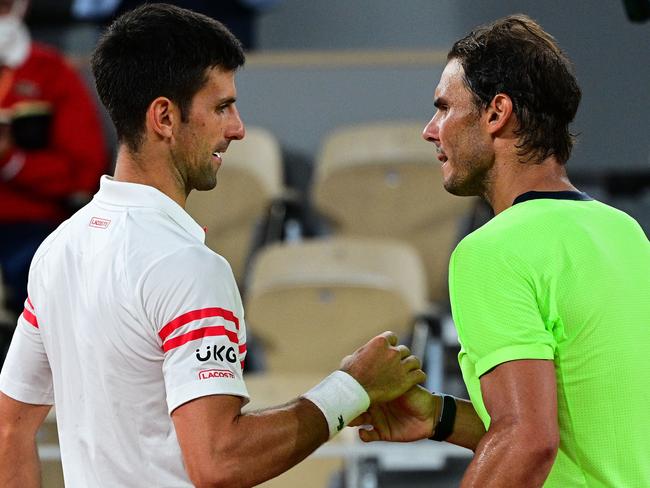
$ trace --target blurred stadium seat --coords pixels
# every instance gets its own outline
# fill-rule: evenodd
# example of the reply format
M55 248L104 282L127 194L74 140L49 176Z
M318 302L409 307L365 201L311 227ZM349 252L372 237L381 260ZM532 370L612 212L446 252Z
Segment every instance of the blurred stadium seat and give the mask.
M405 243L382 239L356 238L326 238L287 244L274 244L260 251L253 263L251 278L245 299L247 325L267 346L268 369L272 372L309 372L325 374L337 369L342 358L363 344L371 337L385 330L391 330L402 335L409 333L415 318L426 309L426 280L420 258L415 250Z

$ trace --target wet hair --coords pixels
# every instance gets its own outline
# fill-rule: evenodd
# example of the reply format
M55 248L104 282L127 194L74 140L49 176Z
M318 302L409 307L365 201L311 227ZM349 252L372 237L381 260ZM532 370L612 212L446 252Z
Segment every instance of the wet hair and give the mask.
M537 159L542 160L553 155L563 164L568 160L575 140L575 135L570 133L569 125L574 119L582 95L570 62L558 45L555 39L530 18L521 14L506 17L476 29L455 43L448 54L448 60L457 59L464 69L465 82L475 99L476 106L485 110L496 95L502 92L511 98L518 123L517 129L519 156L527 162Z
M152 101L161 96L167 97L179 107L182 121L187 122L192 98L206 83L209 69L218 68L232 72L244 64L245 58L242 46L235 36L219 22L201 14L167 4L154 3L143 5L120 16L107 29L100 39L92 55L91 65L98 93L114 124L119 142L126 144L131 151L137 152L143 140L146 112Z

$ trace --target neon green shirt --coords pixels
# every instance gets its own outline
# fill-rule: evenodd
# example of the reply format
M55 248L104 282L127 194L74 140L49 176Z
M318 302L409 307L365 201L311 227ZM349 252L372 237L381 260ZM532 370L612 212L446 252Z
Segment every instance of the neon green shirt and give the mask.
M637 222L626 214L577 192L529 192L517 198L514 205L462 240L453 253L450 264L450 291L453 316L461 345L459 360L464 380L476 411L488 429L491 420L482 401L479 377L503 362L524 359L554 360L557 382L560 447L545 487L650 487L650 243Z

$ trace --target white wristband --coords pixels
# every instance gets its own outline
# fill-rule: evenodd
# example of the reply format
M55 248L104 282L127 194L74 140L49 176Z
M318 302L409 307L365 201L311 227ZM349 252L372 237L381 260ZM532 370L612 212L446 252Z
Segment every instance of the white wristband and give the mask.
M331 374L309 391L301 396L313 403L322 411L327 421L331 439L351 421L369 408L370 404L370 399L364 388L350 375L342 371L338 370Z

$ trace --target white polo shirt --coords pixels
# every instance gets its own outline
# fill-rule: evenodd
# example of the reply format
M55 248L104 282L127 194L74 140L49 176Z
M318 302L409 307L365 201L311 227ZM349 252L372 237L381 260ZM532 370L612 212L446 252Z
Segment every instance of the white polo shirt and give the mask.
M33 258L29 276L28 297L0 377L0 390L14 399L31 404L55 404L66 487L192 487L185 470L170 413L185 402L207 395L222 394L241 396L245 403L249 397L241 374L246 353L246 334L241 300L229 263L204 245L204 230L174 201L150 186L115 181L105 176L94 199L47 238Z

